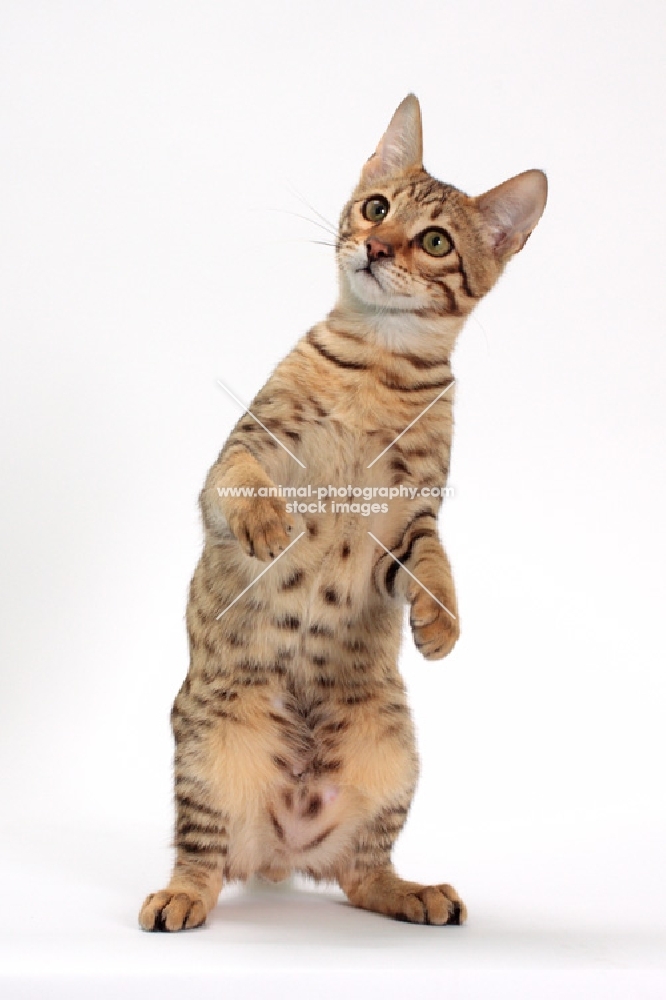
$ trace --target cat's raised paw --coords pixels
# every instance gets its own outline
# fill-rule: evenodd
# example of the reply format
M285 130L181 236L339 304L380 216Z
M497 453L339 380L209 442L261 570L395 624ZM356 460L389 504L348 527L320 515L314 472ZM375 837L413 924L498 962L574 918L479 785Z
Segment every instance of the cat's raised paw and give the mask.
M139 916L139 923L143 930L150 931L164 931L171 932L195 928L203 924L206 917L206 912L202 898L194 894L186 892L176 892L169 890L162 890L147 897L142 906Z
M229 527L247 555L265 562L273 559L288 546L291 540L294 520L286 511L284 499L276 497L255 497L244 499L229 516Z
M431 660L443 658L451 651L460 634L459 622L454 609L455 605L449 596L449 605L441 597L437 602L425 590L418 588L411 605L410 622L415 644L424 657ZM449 595L443 595L444 599Z

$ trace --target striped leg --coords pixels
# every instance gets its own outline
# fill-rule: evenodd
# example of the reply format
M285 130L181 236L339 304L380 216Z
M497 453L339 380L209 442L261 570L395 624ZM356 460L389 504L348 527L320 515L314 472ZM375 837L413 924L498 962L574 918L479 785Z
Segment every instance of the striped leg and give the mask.
M176 830L175 843L177 854L171 879L166 889L150 895L144 902L139 915L139 921L142 928L149 931L176 931L200 926L216 903L222 885L224 864L228 851L227 817L224 812L214 807L204 782L177 772L175 793L176 805Z
M338 873L339 884L353 905L398 919L416 923L441 924L461 924L466 918L466 907L453 888L446 884L427 886L401 879L395 872L390 860L392 846L406 819L406 808L398 806L383 810L362 832L357 841L350 865Z
M374 580L376 589L390 598L403 598L411 605L410 620L416 646L426 659L440 659L450 652L459 636L459 626L456 597L450 564L434 528L434 514L428 510L419 510L412 516L399 541L389 552L383 551L374 566Z

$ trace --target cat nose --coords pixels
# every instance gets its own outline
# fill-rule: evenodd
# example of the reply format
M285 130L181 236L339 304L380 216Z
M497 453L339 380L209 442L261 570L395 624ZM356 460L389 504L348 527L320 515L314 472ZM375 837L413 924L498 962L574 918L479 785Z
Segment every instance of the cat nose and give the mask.
M375 238L369 238L366 243L368 262L371 263L383 258L390 258L394 257L394 250L392 246Z

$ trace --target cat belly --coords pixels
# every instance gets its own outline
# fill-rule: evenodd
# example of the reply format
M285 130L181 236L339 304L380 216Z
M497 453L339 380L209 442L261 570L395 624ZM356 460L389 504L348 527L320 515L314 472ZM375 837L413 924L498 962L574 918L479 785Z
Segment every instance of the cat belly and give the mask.
M258 872L278 881L293 870L330 879L351 854L358 830L384 806L414 789L416 760L410 736L411 727L399 738L387 734L387 720L379 713L356 705L356 721L341 717L333 704L318 705L319 718L313 726L290 708L286 695L265 696L261 714L258 700L252 715L256 724L223 723L216 744L216 753L210 757L209 781L219 790L220 803L229 815L229 845L226 868L227 878L245 878Z
M359 811L354 790L314 779L304 779L295 784L287 783L277 786L266 796L262 809L239 820L230 844L229 869L232 878L236 871L244 874L258 872L267 877L278 880L294 870L320 876L331 872L350 847L358 822Z
M372 810L362 790L350 782L341 746L337 747L333 759L329 742L316 740L305 727L300 734L297 727L285 734L284 724L273 722L273 728L243 761L226 759L226 767L235 766L238 778L243 770L246 793L233 811L228 861L229 874L243 876L257 872L278 879L295 870L318 874L331 870L337 860L347 852L361 819ZM282 704L282 699L273 697L271 707ZM273 718L281 718L276 711Z

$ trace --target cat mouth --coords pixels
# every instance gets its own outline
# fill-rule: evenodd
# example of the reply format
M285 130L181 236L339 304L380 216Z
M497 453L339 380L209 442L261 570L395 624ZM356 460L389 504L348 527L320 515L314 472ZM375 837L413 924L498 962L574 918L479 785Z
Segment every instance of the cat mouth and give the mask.
M356 269L356 273L363 273L368 275L375 281L382 291L384 290L382 285L375 273L372 271L370 262L363 267Z

